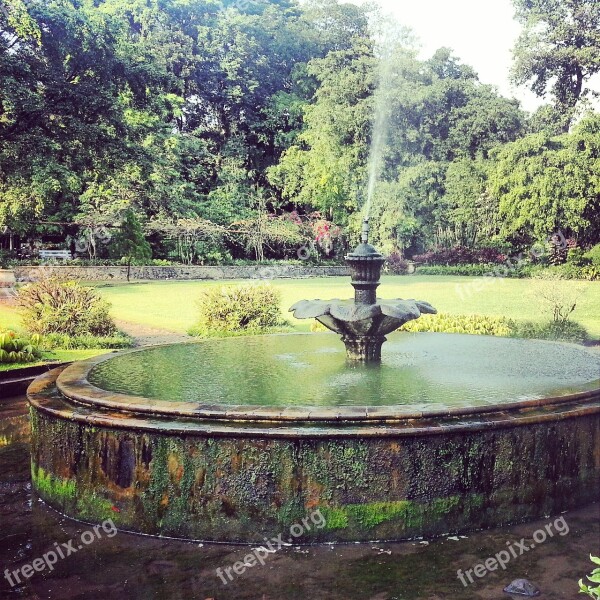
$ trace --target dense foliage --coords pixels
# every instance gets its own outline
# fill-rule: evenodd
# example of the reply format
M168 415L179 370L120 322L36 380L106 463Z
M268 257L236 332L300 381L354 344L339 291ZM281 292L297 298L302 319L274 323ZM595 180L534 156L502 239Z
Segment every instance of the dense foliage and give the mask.
M283 320L281 316L281 293L276 289L268 285L242 285L238 286L225 286L212 288L204 292L198 302L199 318L195 327L190 331L190 335L203 336L215 336L263 333L283 325Z
M493 336L563 341L575 343L585 343L589 338L587 330L575 321L548 321L544 322L518 321L501 317L497 317L478 315L460 315L438 314L436 315L426 315L403 326L402 330L410 332L430 332L475 335L489 335Z
M110 304L103 299L94 288L82 286L78 282L56 277L50 277L27 285L19 289L17 301L21 314L23 324L27 331L42 335L51 334L63 334L71 337L84 336L96 336L103 337L112 336L117 333L115 324L109 314Z
M414 255L436 248L477 247L492 240L517 251L561 229L585 251L600 240L600 115L586 111L585 99L593 96L590 80L600 69L600 4L594 0L513 0L524 31L515 49L514 79L540 94L550 93L553 101L530 118L514 100L503 97L445 47L426 60L419 59L412 33L398 27L381 36L374 33L384 22L372 8L328 0L221 0L166 0L159 2L112 0L4 0L0 12L0 233L5 226L24 240L44 234L77 239L80 253L91 259L125 256L128 263L150 259L141 232L148 238L153 256L189 263L226 262L235 258L297 258L299 249L309 247L308 255L341 255L357 232L368 186L371 141L379 143L381 159L373 167L381 179L373 194L374 240L386 254ZM386 134L374 134L374 114L387 118Z
M15 363L28 363L40 360L42 355L39 347L40 343L40 336L34 335L29 337L17 335L14 331L8 330L4 331L0 331L0 364Z

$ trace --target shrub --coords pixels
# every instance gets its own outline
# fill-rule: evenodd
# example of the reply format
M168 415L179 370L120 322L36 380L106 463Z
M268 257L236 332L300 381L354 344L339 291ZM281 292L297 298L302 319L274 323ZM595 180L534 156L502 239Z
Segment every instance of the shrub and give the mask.
M590 264L591 261L585 257L585 251L582 249L577 247L568 250L567 263L576 267L582 267L586 265Z
M591 262L592 265L600 269L600 244L596 244L592 249L585 253L584 257Z
M560 341L576 343L584 343L589 339L589 335L586 329L581 325L572 321L551 321L544 323L537 323L528 321L520 322L511 321L510 325L511 329L511 337Z
M538 265L526 264L514 264L513 266L493 264L470 264L450 266L418 266L418 275L445 276L483 276L492 274L500 277L517 278L527 278L555 274L559 279L582 280L592 281L600 279L600 268L590 264L586 266L580 267L568 263L562 265L546 267Z
M26 363L38 361L42 356L39 346L40 340L40 336L34 335L30 337L20 337L12 330L0 332L0 364L13 363Z
M15 257L15 253L11 251L6 250L0 247L0 269L5 269L10 268L13 261Z
M421 275L433 275L474 276L483 276L498 273L504 276L513 276L509 269L503 269L499 271L501 267L497 264L464 264L466 265L443 266L419 266L417 272Z
M268 285L243 285L239 286L224 286L210 289L203 294L198 303L200 313L198 324L190 331L190 335L203 336L214 336L232 334L264 332L284 324L280 314L281 295L279 291Z
M449 249L442 249L431 251L421 255L415 255L412 259L416 262L431 265L441 265L450 266L472 264L485 264L489 263L496 264L502 263L506 261L507 257L496 249L488 247L475 249L467 248L463 246L459 246Z
M412 332L427 332L450 333L478 335L509 336L511 333L510 321L502 317L496 317L476 315L453 315L442 313L435 315L423 315L419 319L408 322L403 326L402 330Z
M568 281L557 272L548 269L535 277L539 282L533 291L534 297L540 302L541 306L551 313L553 321L563 323L568 321L571 315L576 309L580 298L585 293L587 284L579 283Z
M119 349L131 347L134 344L131 338L120 333L106 337L99 337L90 335L72 336L64 334L53 333L43 337L43 345L45 349L58 349L73 350L96 349Z
M386 262L386 269L390 272L397 275L407 274L409 264L407 260L403 258L401 254L397 252L394 252L387 257Z
M118 331L109 313L110 304L100 297L95 289L83 286L74 281L70 281L60 277L53 276L20 288L17 300L20 307L25 328L31 332L43 335L55 333L73 336L112 336Z

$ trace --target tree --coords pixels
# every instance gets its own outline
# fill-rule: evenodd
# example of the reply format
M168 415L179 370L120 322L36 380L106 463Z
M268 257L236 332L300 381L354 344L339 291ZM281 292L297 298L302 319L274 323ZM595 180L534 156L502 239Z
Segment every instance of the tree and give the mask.
M369 132L373 104L372 97L375 81L374 59L371 45L363 39L350 49L330 52L325 58L312 60L307 70L319 83L314 103L305 108L305 126L296 143L285 152L277 165L268 170L269 181L280 193L284 201L305 209L317 210L327 217L343 224L347 223L348 215L357 210L359 198L364 187L369 141Z
M145 238L141 225L135 213L132 209L128 209L125 213L120 229L113 240L113 247L116 254L127 258L127 281L130 281L130 273L131 263L133 259L146 260L151 258L152 254L150 245Z
M529 243L544 240L550 235L560 230L567 236L574 237L583 245L590 245L600 241L600 144L600 115L590 115L576 126L572 133L553 137L543 133L530 135L499 148L493 157L493 164L489 173L489 189L498 202L498 217L503 235L513 241Z
M499 232L499 222L497 217L498 207L497 199L492 196L488 189L488 172L491 162L480 159L474 160L467 158L463 158L450 163L447 170L445 183L446 199L449 209L449 219L454 232L455 244L471 248L476 246L481 242L495 237Z
M585 86L592 76L600 72L600 3L596 0L513 0L517 18L524 27L513 51L515 59L512 76L515 83L529 86L536 95L545 98L549 92L554 100L555 108L560 116L563 131L567 131L575 115L575 110L581 99L590 96L593 92Z

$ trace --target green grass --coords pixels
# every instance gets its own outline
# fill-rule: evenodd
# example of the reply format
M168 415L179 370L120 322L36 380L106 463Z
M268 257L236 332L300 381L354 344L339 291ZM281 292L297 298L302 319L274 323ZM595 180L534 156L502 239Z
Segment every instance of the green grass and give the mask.
M480 314L541 322L550 319L550 315L541 311L533 293L539 281L527 279L494 279L492 284L482 286L481 292L470 286L474 282L484 282L489 278L454 277L450 276L415 276L403 277L384 277L378 294L383 298L414 298L431 302L439 311L452 314ZM102 295L113 304L112 314L116 319L185 334L197 319L196 302L202 290L212 286L231 285L241 282L167 281L168 282L118 283L96 284ZM306 331L310 328L311 321L296 321L287 311L289 306L301 299L349 298L353 294L347 277L298 280L274 280L273 285L282 291L282 312L297 330ZM590 282L572 318L586 327L594 338L600 338L600 282ZM0 305L0 327L18 327L19 321L14 311Z
M16 330L18 331L22 329L20 319L18 314L14 307L8 306L4 303L0 303L0 330L7 329Z
M468 286L474 281L484 281L488 278L429 276L390 277L383 277L379 295L385 298L412 298L429 301L441 312L453 314L476 314L507 317L519 320L546 321L552 316L541 311L533 291L538 284L537 280L521 279L496 279L480 291ZM186 282L158 282L123 284L107 284L99 287L103 296L113 304L112 315L118 319L185 334L197 317L196 301L203 289L225 284L221 282ZM272 284L282 291L282 312L297 330L306 331L310 329L310 321L297 321L286 310L298 300L309 299L350 298L353 293L347 277L298 280L275 280ZM590 282L573 318L586 327L594 338L600 338L600 282ZM226 282L232 285L240 282Z

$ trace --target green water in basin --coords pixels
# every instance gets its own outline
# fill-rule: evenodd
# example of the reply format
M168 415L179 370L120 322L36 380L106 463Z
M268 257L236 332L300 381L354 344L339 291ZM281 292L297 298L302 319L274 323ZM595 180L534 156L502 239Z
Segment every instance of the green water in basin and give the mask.
M459 335L398 333L388 336L380 365L352 365L347 363L343 344L335 334L281 335L231 338L159 347L121 354L94 367L88 377L91 383L105 390L169 401L185 401L209 404L285 407L385 406L409 404L417 409L476 406L561 395L596 388L600 382L600 356L578 346L538 341Z

